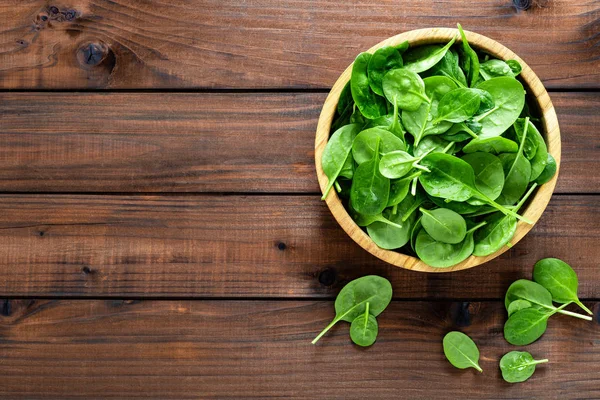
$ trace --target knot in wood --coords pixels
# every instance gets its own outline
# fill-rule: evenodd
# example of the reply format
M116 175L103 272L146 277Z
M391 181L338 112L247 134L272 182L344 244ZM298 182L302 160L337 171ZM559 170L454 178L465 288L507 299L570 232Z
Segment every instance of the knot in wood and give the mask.
M533 4L533 0L512 0L513 3L517 10L528 10Z
M107 56L110 50L106 44L102 42L91 42L81 45L77 51L77 58L81 66L87 68L94 67L102 63L102 62Z

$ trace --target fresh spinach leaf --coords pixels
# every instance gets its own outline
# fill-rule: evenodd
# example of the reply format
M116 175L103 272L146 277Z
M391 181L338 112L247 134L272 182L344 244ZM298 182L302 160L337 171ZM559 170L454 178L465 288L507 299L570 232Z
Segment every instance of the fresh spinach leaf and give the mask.
M358 125L353 124L344 126L336 131L334 133L329 140L323 152L321 160L323 170L327 176L329 181L328 185L324 192L322 199L325 199L336 180L340 175L350 179L353 176L350 172L342 173L347 160L350 156L353 142L360 129Z
M446 121L455 123L459 123L465 121L473 116L479 109L482 95L480 90L467 88L458 88L445 94L440 101L438 107L438 116L432 123L435 125L442 121Z
M369 161L360 164L355 171L350 194L350 200L354 209L361 214L372 215L380 214L385 208L387 204L390 188L390 180L381 175L379 171L379 151L381 140L377 137L373 158Z
M422 214L421 223L424 229L434 240L445 243L454 244L462 242L466 235L467 227L465 219L459 214L447 208L441 208L430 210L422 208L420 210Z
M461 150L465 153L484 152L498 155L502 153L515 153L518 151L519 145L513 141L503 137L497 136L498 137L482 138L484 139L478 138L471 141Z
M367 74L369 62L372 56L368 53L362 53L357 56L353 65L351 77L351 92L354 102L359 109L362 115L370 119L376 118L386 114L387 108L385 99L379 96L371 90L369 79Z
M369 275L352 281L343 288L338 295L335 302L335 307L336 315L334 319L312 342L314 344L339 321L353 322L359 316L364 314L368 303L369 305L369 314L376 318L387 307L392 298L392 286L388 280L379 276Z
M499 158L489 153L481 152L476 152L464 155L461 159L469 164L473 168L475 175L475 185L478 190L492 200L496 200L501 194L504 184L504 176L503 165Z
M383 154L398 150L404 150L405 148L404 142L399 138L390 132L384 129L376 127L377 128L370 128L362 131L356 135L352 144L352 155L357 164L361 164L368 161L372 160L375 153L375 145L379 143L379 151Z
M405 176L414 168L421 169L428 171L425 167L419 166L418 161L423 157L415 157L405 151L399 150L386 153L382 156L379 166L381 174L390 179L397 179Z
M382 85L385 96L391 104L396 102L399 108L405 110L417 110L423 101L428 102L431 100L425 94L425 88L424 83L420 76L416 73L406 69L393 69L386 74L383 78Z
M592 311L588 308L579 300L577 292L578 290L578 280L577 275L570 265L559 259L555 258L545 258L537 262L534 267L533 277L535 281L544 287L551 293L553 301L559 303L574 303L578 305L589 314L592 315Z
M455 41L454 37L449 43L444 46L436 45L428 45L417 47L413 49L409 49L404 55L404 68L416 73L419 73L428 70L438 63L443 58Z
M499 363L503 378L506 382L515 383L523 382L529 379L535 371L536 365L548 362L548 359L535 360L529 352L511 351L503 356Z
M525 92L521 83L516 79L509 77L497 77L480 83L476 88L489 92L494 100L495 106L490 110L473 118L473 120L482 124L482 130L478 137L482 139L499 136L512 126L519 116L525 103Z
M423 102L415 111L404 110L402 113L402 119L407 130L415 139L414 144L418 147L422 139L429 135L438 135L448 130L452 126L452 122L442 121L434 126L433 121L438 115L438 109L440 100L449 92L457 88L456 84L447 77L439 76L433 76L424 79L425 92L430 100L429 102Z
M383 96L383 92L382 83L384 75L389 71L393 69L402 68L403 64L402 56L400 54L397 49L391 46L384 46L377 50L370 59L367 67L369 81L372 91L381 96Z
M480 372L484 372L479 365L479 351L473 340L463 333L456 331L447 333L443 340L443 347L445 356L452 365L460 369L473 368Z
M529 302L525 300L518 299L510 303L507 310L508 312L509 317L516 312L527 308L531 308L532 304Z
M522 135L520 144L517 153L511 154L500 154L499 157L502 163L503 169L505 173L505 182L499 200L502 204L511 205L516 203L526 191L530 180L531 172L531 165L529 161L523 153L528 130L525 128ZM530 119L526 118L526 126Z
M557 165L555 160L553 156L548 153L547 158L546 166L542 172L534 182L540 185L545 184L553 178L556 173L557 169Z
M402 221L402 216L412 204L415 199L411 196L404 199L398 206L398 211L394 214L391 209L387 209L382 213L386 218L396 225L385 224L380 222L376 222L367 226L367 231L372 240L380 247L384 249L395 249L404 246L410 239L411 227L415 219L415 213L411 214L407 220Z
M467 81L471 87L474 87L477 79L479 76L479 67L480 69L479 59L477 54L470 46L461 25L457 24L460 34L462 41L462 49L463 49L461 61L463 69L467 78Z
M447 51L441 61L434 65L431 69L432 74L447 77L451 79L460 87L467 87L467 83L466 78L463 71L459 65L459 58L457 54L451 49Z
M370 302L367 302L365 312L354 319L351 324L350 329L350 336L352 341L356 344L363 347L371 346L376 340L378 333L378 324L376 318L369 313Z
M480 73L482 77L486 80L496 77L506 76L514 78L515 75L513 71L507 63L501 60L496 59L492 59L480 64Z
M534 342L544 334L547 328L547 322L548 318L566 306L566 303L559 308L549 312L543 311L537 308L527 308L516 312L509 317L504 327L504 336L508 343L515 345L528 345Z

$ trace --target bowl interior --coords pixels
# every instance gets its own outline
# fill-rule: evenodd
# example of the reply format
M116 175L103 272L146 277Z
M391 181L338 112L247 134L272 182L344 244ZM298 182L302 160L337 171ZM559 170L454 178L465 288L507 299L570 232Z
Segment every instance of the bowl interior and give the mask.
M552 195L559 172L561 147L559 126L555 111L548 94L540 80L526 63L508 48L489 38L469 31L464 31L471 46L496 58L504 60L514 59L520 63L523 69L519 77L527 92L527 103L536 107L540 117L541 132L546 141L549 153L555 158L557 165L557 172L551 180L537 189L533 196L521 211L523 215L535 223L530 225L520 221L510 244L514 245L527 234L538 220L546 207ZM393 265L407 269L426 272L447 272L467 269L484 263L504 253L509 247L505 246L497 252L485 257L471 256L462 262L449 268L433 268L415 257L394 251L379 248L361 228L356 225L345 209L335 190L331 190L325 200L334 217L350 237L363 248L375 256ZM315 144L315 161L319 183L322 191L327 187L328 179L321 166L321 156L329 138L331 125L342 88L350 79L352 63L340 76L335 83L324 104L318 123ZM459 30L450 28L432 28L409 31L384 40L368 50L371 54L380 47L395 45L408 40L411 47L434 43L446 43L454 37L459 37Z

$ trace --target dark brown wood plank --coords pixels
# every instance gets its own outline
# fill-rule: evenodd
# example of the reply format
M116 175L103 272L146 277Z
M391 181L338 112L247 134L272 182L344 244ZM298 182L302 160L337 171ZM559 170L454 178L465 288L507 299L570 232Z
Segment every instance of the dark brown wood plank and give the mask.
M14 300L4 304L0 320L0 373L3 377L0 396L11 399L50 398L149 398L164 399L187 398L244 398L344 399L355 398L384 399L502 399L591 399L600 397L600 379L597 366L600 362L598 304L589 304L596 312L596 321L588 322L561 316L552 317L544 337L526 348L535 358L549 358L549 363L539 367L531 379L523 384L508 384L502 380L498 366L501 355L517 348L504 341L502 333L506 313L501 302L464 303L426 302L393 302L379 318L379 336L374 346L364 349L350 344L347 322L337 326L314 347L309 341L333 318L333 302L221 301L56 301ZM471 336L480 348L482 372L455 369L444 358L441 342L443 337L450 330L460 330Z
M110 93L1 93L0 98L0 114L2 118L2 130L0 134L0 191L50 192L319 192L314 169L314 138L318 116L326 95L311 93L220 93L216 94ZM552 93L560 121L563 143L563 160L557 192L600 193L600 174L588 173L600 169L597 153L600 139L596 133L600 122L600 93Z
M429 2L417 0L399 2L355 0L340 2L320 0L260 0L249 3L233 0L177 1L87 0L30 1L10 0L0 4L1 15L9 15L0 26L0 87L25 89L74 88L329 88L344 68L361 52L387 37L412 29L439 26L454 27L458 21L467 29L489 36L512 49L531 65L548 87L599 88L600 50L598 43L600 9L595 1L574 2L569 0L535 2L531 10L518 12L510 0L489 0L473 3L455 0Z
M597 261L600 257L600 196L555 196L542 218L525 239L497 260L471 270L447 274L426 274L407 271L380 262L351 241L333 219L326 205L316 196L137 196L2 195L0 201L0 293L5 296L74 296L155 297L174 296L207 297L333 297L347 281L370 273L386 276L393 282L397 298L450 299L473 298L502 298L508 285L520 277L530 277L533 265L539 259L552 256L564 259L576 269L580 278L580 296L584 298L600 298L600 288Z

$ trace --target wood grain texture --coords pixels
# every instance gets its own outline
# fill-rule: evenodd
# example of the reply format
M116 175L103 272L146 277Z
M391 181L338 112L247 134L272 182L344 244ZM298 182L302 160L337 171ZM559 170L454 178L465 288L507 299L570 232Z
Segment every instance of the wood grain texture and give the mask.
M556 196L534 229L518 244L499 258L473 270L446 274L426 274L408 271L381 262L357 246L336 223L325 204L316 196L136 196L2 195L0 201L0 293L5 296L78 296L155 297L173 296L242 298L247 297L285 297L332 298L347 281L368 274L383 275L393 282L397 298L445 299L480 298L502 298L507 287L518 278L530 278L534 262L545 257L558 257L570 263L579 274L581 298L600 299L600 287L597 283L600 233L600 201L598 196Z
M0 140L0 191L38 192L218 192L315 193L319 191L314 164L314 139L318 116L326 95L311 93L219 93L215 94L115 93L0 93L0 113L2 120ZM600 93L550 93L557 111L562 135L562 162L556 193L600 193L600 174L588 173L600 169L597 153L600 137L596 134L600 121Z
M333 302L223 301L56 301L14 300L4 304L4 313L0 315L0 373L3 377L0 396L11 399L118 398L205 398L346 399L350 398L389 399L405 398L426 400L442 398L479 399L591 399L600 397L600 379L596 370L600 359L598 312L600 305L588 303L596 312L595 322L588 322L561 316L553 317L544 336L526 349L536 358L549 358L549 363L539 367L531 379L524 384L508 384L501 379L498 363L502 355L516 348L505 342L501 333L506 316L502 303L393 302L379 318L379 336L375 345L366 349L352 345L348 336L348 323L340 323L315 346L309 342L333 317ZM482 375L473 370L457 370L449 364L442 351L442 338L449 330L461 330L472 337L480 348Z
M463 261L447 268L434 268L417 257L397 251L383 249L375 243L367 233L357 225L342 203L335 190L329 190L325 200L334 217L347 234L359 245L374 256L393 265L410 270L432 273L448 273L473 268L496 258L520 241L534 226L546 208L551 198L560 172L561 158L561 136L555 109L545 88L537 76L525 62L509 49L494 40L476 33L465 31L464 33L471 46L481 49L495 58L502 60L517 60L522 67L519 77L527 93L531 96L530 105L539 110L541 132L546 142L549 154L553 156L557 167L556 172L550 180L535 190L527 203L519 213L525 219L518 221L514 234L507 245L486 256L471 255ZM326 191L330 182L322 167L322 159L324 151L331 135L331 126L337 111L337 105L343 89L351 79L353 64L351 64L340 76L333 86L323 106L318 123L315 141L315 162L317 175L322 193ZM456 28L426 28L403 33L382 41L369 49L370 54L386 46L398 46L406 41L412 46L421 46L433 43L447 43L462 34Z
M568 0L545 1L526 11L518 11L509 0L489 0L477 2L477 8L465 1L382 1L352 0L341 3L322 0L260 0L245 2L231 0L161 1L104 0L32 1L10 0L0 4L1 15L10 15L0 24L0 88L54 88L328 88L359 52L388 37L413 29L438 26L453 27L459 21L467 29L491 37L512 49L529 63L548 88L599 88L600 50L598 43L600 9L595 1L575 2Z

